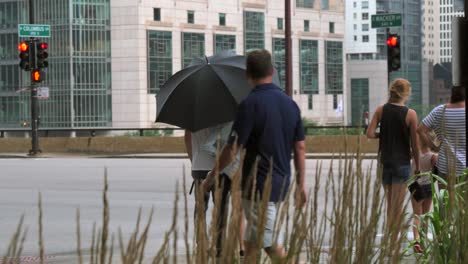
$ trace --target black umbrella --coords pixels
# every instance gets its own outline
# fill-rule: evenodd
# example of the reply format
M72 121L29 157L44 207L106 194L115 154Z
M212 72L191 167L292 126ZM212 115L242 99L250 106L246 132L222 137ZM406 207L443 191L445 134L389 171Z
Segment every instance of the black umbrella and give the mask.
M194 132L198 130L234 120L238 104L248 95L252 88L247 82L245 74L245 56L234 55L225 52L209 57L194 59L190 66L174 74L161 88L157 96L157 115L156 122L161 122L177 126L188 130Z

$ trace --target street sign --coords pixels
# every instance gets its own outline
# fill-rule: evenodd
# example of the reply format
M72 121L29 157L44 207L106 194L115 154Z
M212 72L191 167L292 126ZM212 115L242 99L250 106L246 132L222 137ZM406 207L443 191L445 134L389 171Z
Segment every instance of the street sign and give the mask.
M402 18L401 14L378 14L376 15L372 15L371 18L371 27L374 28L398 27L402 25Z
M47 87L38 87L37 90L37 98L40 99L48 99L49 97L49 88Z
M46 25L28 24L18 24L18 33L19 37L41 37L46 38L50 37L50 25Z

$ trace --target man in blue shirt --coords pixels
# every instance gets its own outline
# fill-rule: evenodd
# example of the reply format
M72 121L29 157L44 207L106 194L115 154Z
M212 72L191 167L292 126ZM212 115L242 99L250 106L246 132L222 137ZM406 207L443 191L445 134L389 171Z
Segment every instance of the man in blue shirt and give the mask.
M300 207L306 202L305 179L305 152L304 131L300 111L296 103L282 91L279 87L272 83L274 69L271 60L271 54L265 50L259 50L249 53L246 63L247 68L246 73L249 80L255 87L246 99L240 104L228 144L222 151L218 165L212 171L220 171L229 164L240 148L246 149L242 173L243 206L247 219L252 216L253 220L248 224L245 236L245 250L247 261L260 248L264 248L268 255L273 258L281 258L287 256L284 248L273 241L274 225L279 203L283 201L290 185L291 171L290 164L293 152L296 172L297 196ZM256 225L259 212L260 201L256 200L258 196L262 197L267 179L271 174L271 190L267 212L263 241L255 241L258 230ZM211 186L214 176L212 172L203 183L205 190ZM250 197L253 189L256 197ZM258 167L254 168L258 160Z

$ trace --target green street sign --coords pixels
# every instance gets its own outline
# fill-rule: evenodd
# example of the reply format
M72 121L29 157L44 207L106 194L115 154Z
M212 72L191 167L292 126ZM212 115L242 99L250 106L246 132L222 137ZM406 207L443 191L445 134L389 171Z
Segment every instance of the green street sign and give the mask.
M46 25L28 24L19 24L18 27L18 33L19 37L41 37L46 38L50 37L50 25Z
M371 15L371 28L375 28L398 27L402 25L402 18L401 14L379 14L375 15Z

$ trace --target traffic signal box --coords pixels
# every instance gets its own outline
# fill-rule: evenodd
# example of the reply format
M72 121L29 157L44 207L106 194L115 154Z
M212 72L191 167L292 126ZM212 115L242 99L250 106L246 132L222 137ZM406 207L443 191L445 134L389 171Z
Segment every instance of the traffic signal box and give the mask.
M48 60L47 62L48 55L47 51L48 47L48 43L39 42L38 44L37 40L32 40L28 42L21 42L18 46L20 62L19 64L20 68L26 71L31 71L30 79L33 84L42 82L45 78L45 72L41 70L48 67Z
M400 40L400 36L397 34L390 34L387 39L387 56L388 68L388 72L397 71L401 66L401 59Z

